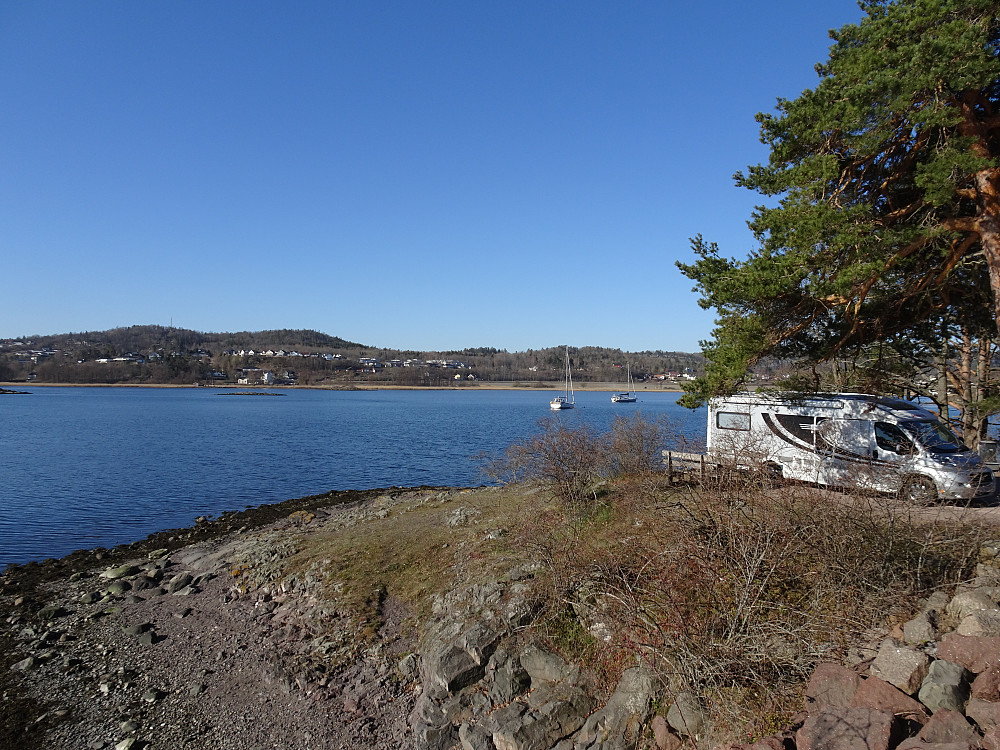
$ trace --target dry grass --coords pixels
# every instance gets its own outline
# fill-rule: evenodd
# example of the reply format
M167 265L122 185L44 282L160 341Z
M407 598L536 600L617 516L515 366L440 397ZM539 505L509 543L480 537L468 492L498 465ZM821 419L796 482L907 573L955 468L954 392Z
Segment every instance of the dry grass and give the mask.
M453 493L445 503L437 495L413 493L364 523L308 532L286 566L288 574L318 579L324 597L357 623L361 641L378 630L380 602L389 595L409 605L415 626L429 614L434 597L458 585L503 579L510 569L527 562L541 565L535 579L536 597L545 604L529 635L582 664L610 691L624 668L643 663L660 676L664 705L680 690L694 690L710 708L716 737L742 741L771 733L801 707L798 691L817 661L840 658L869 632L911 612L917 599L933 589L950 586L972 575L981 542L998 534L995 525L972 523L962 514L931 516L870 492L836 493L797 484L775 484L767 471L723 470L705 485L673 484L651 463L661 433L646 425L629 425L629 431L599 439L547 432L554 445L530 444L530 451L512 451L514 478L529 476L533 482ZM571 494L566 483L577 468L586 475L586 492ZM448 520L461 508L466 522L451 527ZM524 461L557 462L556 467L527 466ZM611 455L586 455L597 446Z
M526 499L521 492L509 489L484 488L443 495L414 493L412 499L386 509L383 517L344 527L318 528L304 536L297 552L286 560L285 575L318 578L322 597L358 624L358 635L361 642L373 635L380 622L379 606L386 595L405 603L412 612L414 625L429 614L433 597L449 589L459 581L496 579L519 560L510 555L510 542L502 535L490 534L504 528ZM468 521L449 527L448 518L457 512L467 513Z

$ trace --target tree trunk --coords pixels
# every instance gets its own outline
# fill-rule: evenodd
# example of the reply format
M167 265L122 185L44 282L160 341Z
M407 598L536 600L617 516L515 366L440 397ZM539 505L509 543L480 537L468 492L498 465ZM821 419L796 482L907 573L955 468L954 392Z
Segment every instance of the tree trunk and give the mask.
M983 252L988 266L993 297L993 316L1000 337L1000 169L994 168L976 173L976 183L978 192L980 213L978 220L978 231Z

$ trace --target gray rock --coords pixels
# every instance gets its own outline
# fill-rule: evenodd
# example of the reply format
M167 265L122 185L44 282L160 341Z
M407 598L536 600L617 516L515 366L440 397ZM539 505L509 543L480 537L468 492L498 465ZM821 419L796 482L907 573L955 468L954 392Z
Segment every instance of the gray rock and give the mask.
M972 612L962 619L955 631L960 635L969 636L995 636L1000 635L1000 609L995 608L978 610Z
M934 592L924 600L923 608L923 612L934 615L944 613L948 604L951 600L947 593L941 590Z
M882 679L898 688L908 695L913 695L919 690L924 679L927 675L930 664L930 659L925 653L908 648L899 646L891 639L886 639L882 644L878 654L870 668L871 674Z
M937 633L934 623L932 614L928 612L922 612L912 619L903 624L903 630L904 642L909 645L918 646L932 641L937 637Z
M38 665L39 661L33 656L29 656L24 659L15 663L11 666L11 670L26 672Z
M133 589L131 583L125 580L117 580L108 586L106 592L113 596L121 596Z
M53 604L42 608L38 613L39 619L46 621L66 616L69 612L59 605Z
M517 657L510 657L504 652L500 658L491 663L492 684L490 690L490 698L497 703L505 703L525 693L530 686L531 680L529 675L523 667Z
M995 609L997 605L992 599L979 589L958 591L947 606L946 612L960 621L976 610Z
M495 750L495 746L492 738L492 733L479 724L471 724L467 722L460 725L458 735L463 750Z
M411 653L398 662L397 668L401 675L405 677L410 677L416 674L418 663L418 658L415 653Z
M694 694L688 691L680 692L667 713L666 720L670 727L683 737L690 737L697 738L704 731L706 724L706 717L699 700Z
M576 737L575 750L596 750L608 743L616 747L630 747L635 746L648 716L654 694L655 682L654 675L647 669L636 667L624 672L614 693L603 708L590 715Z
M533 686L548 682L555 682L567 679L575 679L580 667L569 665L559 656L534 645L528 645L522 651L519 658L521 665L529 675Z
M130 564L124 565L108 569L104 571L100 574L101 577L107 579L114 580L139 574L140 570L137 566Z
M476 682L485 674L485 665L478 662L464 649L452 643L438 643L426 652L422 662L423 668L430 680L449 692L455 692Z
M583 725L593 706L593 700L582 689L563 686L548 685L535 690L530 696L530 703L535 708L517 716L508 716L502 721L498 718L499 728L493 735L493 742L498 750L544 750L570 735ZM517 706L516 702L507 707Z
M183 588L191 584L193 578L190 573L183 572L174 576L165 586L166 590L170 593L174 593Z
M933 712L943 709L962 711L970 693L968 679L968 673L964 667L956 663L939 659L932 662L918 694L919 701Z

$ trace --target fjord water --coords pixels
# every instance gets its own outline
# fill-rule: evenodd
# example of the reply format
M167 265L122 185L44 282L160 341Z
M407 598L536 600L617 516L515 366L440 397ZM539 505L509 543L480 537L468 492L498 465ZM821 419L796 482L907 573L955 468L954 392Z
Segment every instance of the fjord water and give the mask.
M665 414L678 429L698 440L705 435L704 411L692 412L676 405L677 393L640 393L640 403L616 405L605 392L578 392L576 410L550 413L550 391L464 390L434 391L360 391L282 390L279 395L228 395L226 389L29 387L30 395L0 395L0 571L11 564L62 556L74 550L136 541L156 531L191 525L196 518L333 490L420 486L471 486L485 484L476 455L494 453L539 430L539 419L550 418L607 431L616 416L640 413L648 420Z

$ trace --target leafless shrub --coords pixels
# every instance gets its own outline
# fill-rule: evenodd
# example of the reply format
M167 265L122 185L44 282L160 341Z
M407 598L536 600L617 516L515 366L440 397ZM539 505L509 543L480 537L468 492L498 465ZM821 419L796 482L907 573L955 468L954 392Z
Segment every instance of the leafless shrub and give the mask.
M905 613L915 598L934 588L953 584L970 574L983 535L995 532L898 503L895 497L864 490L836 492L801 483L781 481L770 469L770 458L746 444L719 465L711 480L702 485L637 482L633 474L615 483L600 518L556 511L538 513L523 524L520 537L550 569L550 604L542 626L550 639L562 635L566 645L591 659L592 668L612 685L615 670L638 660L656 669L668 694L693 689L710 703L717 733L742 739L774 729L775 717L798 709L791 697L818 660L840 657L874 626L885 624L888 612ZM638 436L636 453L649 456L646 437ZM580 636L592 646L581 650Z
M647 420L640 414L628 417L618 416L612 424L609 439L609 473L614 476L642 476L663 471L662 451L666 449L687 450L687 439L673 427L665 417L660 417L652 421Z
M507 484L529 481L540 481L551 485L560 499L571 505L596 500L595 487L602 480L627 477L635 488L644 483L647 489L658 489L664 478L663 449L684 450L689 448L687 439L664 418L650 421L638 414L631 417L616 417L608 434L598 435L588 426L567 427L558 420L545 419L540 422L541 433L508 447L502 454L491 456L478 455L485 476L492 481Z
M541 433L510 446L500 455L486 460L483 471L488 477L506 484L527 481L541 481L551 484L557 497L569 505L579 505L593 497L595 483L604 476L607 463L608 444L607 437L596 435L588 424L571 428L554 419L548 418L540 421Z

